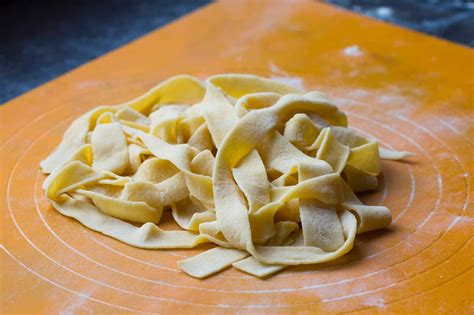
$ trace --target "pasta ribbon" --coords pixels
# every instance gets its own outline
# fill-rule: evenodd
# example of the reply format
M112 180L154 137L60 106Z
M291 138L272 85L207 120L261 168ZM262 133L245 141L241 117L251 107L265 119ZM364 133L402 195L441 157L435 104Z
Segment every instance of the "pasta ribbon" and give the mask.
M57 149L40 164L42 171L48 175L43 184L47 199L57 211L80 222L91 229L133 246L150 249L192 248L204 243L214 243L217 247L178 262L178 267L193 277L204 278L230 266L258 277L266 277L292 265L320 263L336 259L352 249L356 234L387 227L391 222L391 213L386 207L364 205L354 193L378 188L377 176L381 173L380 158L396 160L412 156L408 153L380 149L376 140L366 138L347 127L347 116L321 92L305 92L272 80L251 75L225 74L209 77L204 84L192 76L181 75L166 80L145 94L124 104L98 107L76 119L65 133ZM163 211L171 211L171 216L179 228L175 230L162 230L159 225Z

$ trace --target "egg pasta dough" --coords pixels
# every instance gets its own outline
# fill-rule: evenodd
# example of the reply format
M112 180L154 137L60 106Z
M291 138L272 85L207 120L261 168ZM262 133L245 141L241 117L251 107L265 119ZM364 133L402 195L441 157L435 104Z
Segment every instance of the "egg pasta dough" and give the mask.
M292 265L321 263L336 259L351 250L357 234L387 227L391 221L391 213L386 207L364 205L354 193L376 189L380 172L380 158L403 159L411 154L379 148L377 141L363 136L347 127L347 117L322 92L306 92L272 80L251 75L226 74L209 77L204 83L193 77L185 75L176 76L164 81L145 94L124 104L94 108L75 120L66 131L60 144L40 165L43 172L48 175L43 184L47 200L62 214L75 219L89 228L135 247L150 249L192 248L204 243L214 243L216 247L179 262L178 267L193 277L203 278L231 266L256 277L265 277ZM169 211L180 230L162 230L159 225L163 211Z

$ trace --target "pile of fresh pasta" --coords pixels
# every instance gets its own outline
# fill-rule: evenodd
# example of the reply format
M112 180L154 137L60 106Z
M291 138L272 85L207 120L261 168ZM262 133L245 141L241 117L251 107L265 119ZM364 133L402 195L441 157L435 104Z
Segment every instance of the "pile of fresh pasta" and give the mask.
M224 74L209 77L204 83L191 76L181 75L170 78L140 97L121 105L97 107L75 120L64 134L62 141L53 153L41 162L42 171L48 175L43 184L47 199L61 214L75 219L89 228L136 247L148 249L192 248L204 243L213 243L218 246L177 263L179 268L193 277L203 278L231 266L256 277L265 277L292 265L321 263L336 259L352 249L356 234L387 227L391 221L391 213L386 207L363 205L354 192L377 189L381 158L402 159L410 154L380 149L376 140L364 137L347 127L347 117L321 92L306 92L272 80L251 75ZM180 230L163 230L159 226L162 211L170 211Z

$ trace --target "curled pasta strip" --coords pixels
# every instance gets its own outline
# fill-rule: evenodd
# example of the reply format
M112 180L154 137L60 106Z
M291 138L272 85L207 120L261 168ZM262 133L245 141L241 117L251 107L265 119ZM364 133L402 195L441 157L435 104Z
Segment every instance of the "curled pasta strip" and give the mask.
M191 248L203 243L215 243L218 247L177 263L190 276L203 278L230 266L258 277L265 277L292 265L320 263L336 259L351 250L356 234L387 227L391 221L390 211L382 206L363 205L354 193L377 188L381 157L395 160L409 157L411 153L390 151L379 147L376 140L363 137L347 127L347 117L322 93L301 91L271 80L251 75L228 74L212 76L204 84L190 76L177 76L163 82L142 96L124 104L98 107L76 119L65 133L57 149L40 164L42 171L48 175L43 184L47 199L63 215L74 218L89 228L136 247L151 249L176 248ZM179 229L172 231L158 227L163 211L170 211Z

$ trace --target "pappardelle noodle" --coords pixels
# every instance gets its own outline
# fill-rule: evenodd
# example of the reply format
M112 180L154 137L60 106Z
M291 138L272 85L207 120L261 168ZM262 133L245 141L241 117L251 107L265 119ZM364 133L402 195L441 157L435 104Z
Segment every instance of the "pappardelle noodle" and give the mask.
M386 207L364 205L354 193L376 189L380 172L380 158L402 159L411 155L406 152L397 152L379 148L377 141L363 136L348 128L346 116L322 92L306 92L272 80L251 75L225 74L209 77L204 83L193 77L185 75L176 76L162 82L145 94L129 102L114 106L100 106L77 118L66 131L61 142L54 152L40 163L42 171L49 175L43 184L47 199L57 211L80 222L89 228L136 247L151 249L193 248L202 243L214 243L216 247L179 262L178 267L193 277L203 278L231 266L256 277L265 277L292 265L321 263L336 259L352 249L356 234L387 227L391 222L391 213ZM180 230L163 230L158 226L163 211L170 211Z

